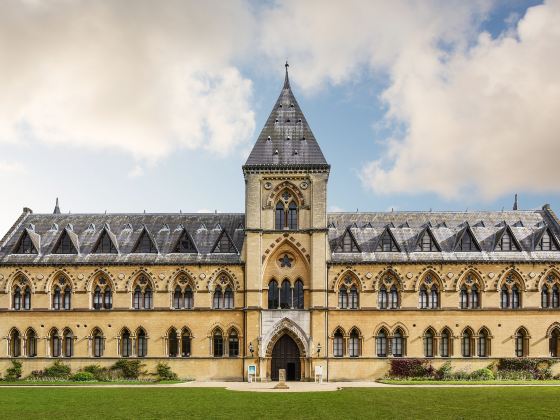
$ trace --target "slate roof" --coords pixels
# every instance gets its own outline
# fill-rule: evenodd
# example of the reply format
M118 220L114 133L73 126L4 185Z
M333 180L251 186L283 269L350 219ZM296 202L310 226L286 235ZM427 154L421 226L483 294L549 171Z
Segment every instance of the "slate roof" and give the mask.
M34 214L25 212L0 243L0 264L205 264L241 264L240 255L244 239L244 215L231 213L191 214ZM105 228L111 238L119 253L111 254L97 254L93 252ZM72 242L78 249L78 254L53 254L55 247L63 232L67 232ZM190 235L199 253L174 253L175 247L184 229ZM144 229L156 245L158 253L135 253L134 249ZM211 252L224 229L238 251L235 253L221 253ZM35 254L12 254L24 232L26 232L39 252Z
M490 212L384 212L362 213L328 213L328 236L331 249L335 249L347 230L351 232L358 245L360 252L350 253L338 252L332 253L331 260L335 263L353 263L384 262L389 263L406 262L501 261L506 262L529 261L560 261L560 251L534 251L534 247L547 227L558 242L560 235L558 220L549 207L545 206L542 210ZM510 229L515 239L521 247L521 251L494 251L496 242L506 229ZM417 252L417 245L421 236L429 228L442 252ZM388 227L401 252L375 252L382 234ZM465 234L468 228L473 235L481 251L463 252L456 249L461 236Z
M251 169L264 169L272 167L277 167L326 169L330 168L292 91L288 75L288 66L286 62L286 70L285 81L281 92L243 168L244 170Z

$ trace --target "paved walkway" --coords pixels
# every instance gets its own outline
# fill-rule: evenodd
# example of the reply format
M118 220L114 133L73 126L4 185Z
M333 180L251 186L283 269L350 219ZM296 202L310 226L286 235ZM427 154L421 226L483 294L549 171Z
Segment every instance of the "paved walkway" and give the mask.
M560 386L560 384L519 384L499 385L487 384L460 385L446 384L441 385L425 384L412 385L402 384L397 385L391 384L385 384L377 382L325 382L321 384L310 382L288 382L289 389L273 389L278 382L259 382L255 383L237 382L192 381L173 384L126 385L128 384L102 385L95 384L87 385L19 385L15 386L4 385L0 385L0 388L112 388L122 388L126 387L149 388L157 387L180 388L223 388L234 391L257 392L277 392L281 393L290 392L322 392L335 391L345 388L392 388L401 387L424 388L459 387L482 387L505 386L522 386L541 387Z

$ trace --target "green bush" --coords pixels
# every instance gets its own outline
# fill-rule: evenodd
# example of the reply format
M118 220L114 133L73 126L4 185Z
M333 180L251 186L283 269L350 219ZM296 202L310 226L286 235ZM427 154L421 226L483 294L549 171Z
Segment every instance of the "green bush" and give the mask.
M471 372L470 377L471 380L478 380L476 381L485 380L491 380L495 379L494 374L490 369L486 368L482 368Z
M82 371L91 373L94 377L95 380L99 381L103 381L103 382L111 380L112 378L107 368L104 368L99 365L86 365L82 370Z
M133 360L123 359L116 362L111 368L111 370L117 373L117 376L120 376L126 379L138 379L141 374L143 373L142 369L145 365L139 360Z
M519 376L524 378L522 379L532 379L543 380L552 378L551 368L557 361L552 359L530 358L505 358L500 360L498 366L498 374L502 377L512 377ZM519 375L513 372L521 373Z
M435 378L438 380L448 380L451 378L452 374L452 366L450 361L447 361L435 371Z
M156 374L159 381L166 380L177 380L178 378L177 374L173 372L168 364L164 362L159 362L156 367Z
M49 378L60 378L64 379L68 378L71 374L71 370L70 366L63 363L57 360L50 366L44 369L42 376Z
M86 371L82 371L75 373L71 378L71 380L79 382L95 381L96 380L94 374L90 372Z
M22 374L22 362L21 362L17 360L11 360L12 366L6 370L6 374L5 379L8 381L15 381L21 378Z
M501 380L533 380L534 378L533 374L530 372L518 370L499 370L496 375L496 379Z

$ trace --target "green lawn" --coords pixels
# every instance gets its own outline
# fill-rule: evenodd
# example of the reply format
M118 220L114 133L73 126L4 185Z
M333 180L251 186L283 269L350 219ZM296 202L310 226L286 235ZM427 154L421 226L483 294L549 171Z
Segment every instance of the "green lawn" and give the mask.
M467 388L366 388L346 389L336 392L302 393L257 393L229 391L213 388L138 388L17 388L0 388L0 411L2 418L13 419L66 418L70 419L91 418L123 419L176 418L225 419L243 418L266 419L357 419L361 418L426 419L465 419L558 418L559 409L560 387L501 387Z
M381 383L399 385L443 385L441 386L450 385L560 385L560 380L486 380L482 381L470 380L428 380L393 380L388 379L384 380L380 380Z

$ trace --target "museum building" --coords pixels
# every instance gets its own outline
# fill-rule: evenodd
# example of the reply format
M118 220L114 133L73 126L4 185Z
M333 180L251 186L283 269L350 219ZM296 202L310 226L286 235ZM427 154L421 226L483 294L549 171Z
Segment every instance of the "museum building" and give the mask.
M122 358L141 358L150 370L163 360L181 377L216 380L245 380L249 365L255 365L260 380L277 380L279 369L286 369L287 380L309 380L320 365L327 380L373 380L386 374L392 358L430 358L435 366L449 360L456 368L478 369L501 357L558 357L560 350L560 221L547 204L538 210L518 210L489 212L327 212L327 190L330 168L291 90L287 68L283 89L242 170L245 181L245 213L177 214L62 214L57 203L54 214L36 214L26 207L0 243L0 372L4 372L14 358L22 360L25 373L41 369L60 358L75 369L92 364L111 365Z

